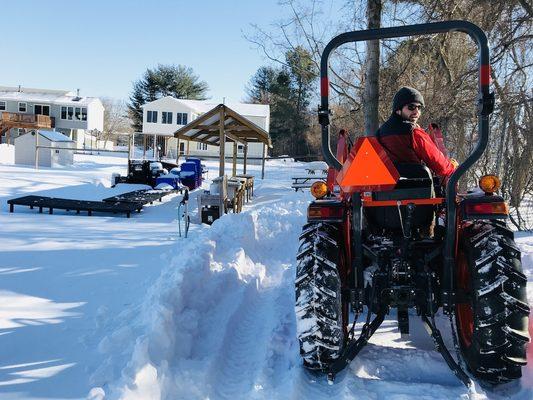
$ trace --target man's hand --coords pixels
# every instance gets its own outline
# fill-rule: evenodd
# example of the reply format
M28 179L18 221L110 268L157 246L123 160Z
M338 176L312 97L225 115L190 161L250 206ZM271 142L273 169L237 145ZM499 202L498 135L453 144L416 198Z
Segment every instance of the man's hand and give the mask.
M452 158L451 157L450 162L454 167L454 169L457 169L459 165L458 161L456 159Z

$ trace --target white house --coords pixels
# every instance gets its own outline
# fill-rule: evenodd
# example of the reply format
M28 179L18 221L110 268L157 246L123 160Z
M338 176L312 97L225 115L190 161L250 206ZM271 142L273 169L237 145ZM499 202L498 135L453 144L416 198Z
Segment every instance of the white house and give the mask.
M99 98L82 96L73 92L62 90L38 89L32 88L0 86L0 135L13 138L23 134L30 128L25 124L26 128L11 128L8 124L8 119L27 122L38 116L48 116L51 120L51 128L67 136L76 142L77 147L81 148L91 140L91 136L88 132L97 130L102 132L104 120L104 107ZM2 122L6 128L2 131ZM37 124L34 128L41 128Z
M202 114L215 108L218 104L207 101L178 99L168 96L143 105L143 124L142 133L147 136L152 135L165 138L158 142L167 157L175 158L177 142L173 135L176 131ZM269 105L237 103L228 103L227 106L269 133L270 113ZM189 155L207 158L219 156L219 146L212 146L204 143L190 142ZM254 159L262 159L264 147L262 143L250 143L248 147L248 158L252 163ZM232 143L226 143L225 154L230 158L232 153ZM180 141L180 154L185 154L187 145L184 141ZM238 144L238 157L242 157L244 152L243 144Z
M35 157L36 145L47 147L38 149L38 165L45 167L52 167L69 165L73 164L73 150L65 150L65 148L75 148L75 142L59 132L55 131L37 130L39 131L31 131L15 138L14 140L15 146L15 164L35 165Z

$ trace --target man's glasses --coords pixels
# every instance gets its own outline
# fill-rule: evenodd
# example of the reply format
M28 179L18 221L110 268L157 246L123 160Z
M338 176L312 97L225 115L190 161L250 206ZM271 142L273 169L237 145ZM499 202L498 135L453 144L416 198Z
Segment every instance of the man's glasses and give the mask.
M409 111L413 111L417 109L420 110L422 109L422 105L416 104L411 104L407 105L407 107Z

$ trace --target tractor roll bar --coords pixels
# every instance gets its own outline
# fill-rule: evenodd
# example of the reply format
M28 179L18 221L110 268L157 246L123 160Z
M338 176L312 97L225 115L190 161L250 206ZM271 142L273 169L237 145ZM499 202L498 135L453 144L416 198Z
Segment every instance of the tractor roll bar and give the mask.
M443 300L445 312L450 312L453 306L454 286L455 286L453 273L457 210L456 203L456 184L461 177L482 155L487 145L489 136L489 115L493 111L494 101L494 95L489 90L490 76L489 51L486 34L476 25L467 21L456 20L441 22L347 32L337 36L330 41L325 48L321 57L320 74L321 103L318 111L319 121L322 131L322 151L327 164L340 171L342 165L332 152L330 147L329 106L329 92L328 63L330 55L336 48L345 43L372 40L458 31L466 33L477 43L479 56L478 62L479 74L478 121L479 139L474 149L452 174L447 184L446 206L447 214L446 239L444 253Z

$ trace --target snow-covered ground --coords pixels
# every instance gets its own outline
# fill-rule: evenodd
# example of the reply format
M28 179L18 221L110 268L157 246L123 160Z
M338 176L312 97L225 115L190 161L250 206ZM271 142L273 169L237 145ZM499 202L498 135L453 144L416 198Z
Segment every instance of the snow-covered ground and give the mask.
M59 211L50 216L19 206L10 214L5 200L31 193L69 197L99 199L126 188L109 189L111 172L125 172L127 160L116 157L75 155L75 166L61 169L38 169L12 165L10 150L4 145L0 150L0 399L260 399L457 399L462 398L533 399L533 354L521 380L493 391L478 387L470 392L452 375L416 317L411 318L411 340L400 339L394 318L387 320L361 353L330 387L323 378L307 374L301 366L296 338L293 286L298 239L310 194L290 191L290 176L299 174L305 165L279 161L267 163L265 180L260 179L260 166L248 167L256 177L255 196L240 214L227 214L210 227L193 222L188 239L177 237L177 206L181 196L168 197L129 218L99 214L90 217ZM529 280L528 297L533 303L533 235L518 234L517 242L522 249L524 268ZM446 319L438 320L449 341ZM195 191L190 206L195 214ZM211 171L218 170L213 161Z

